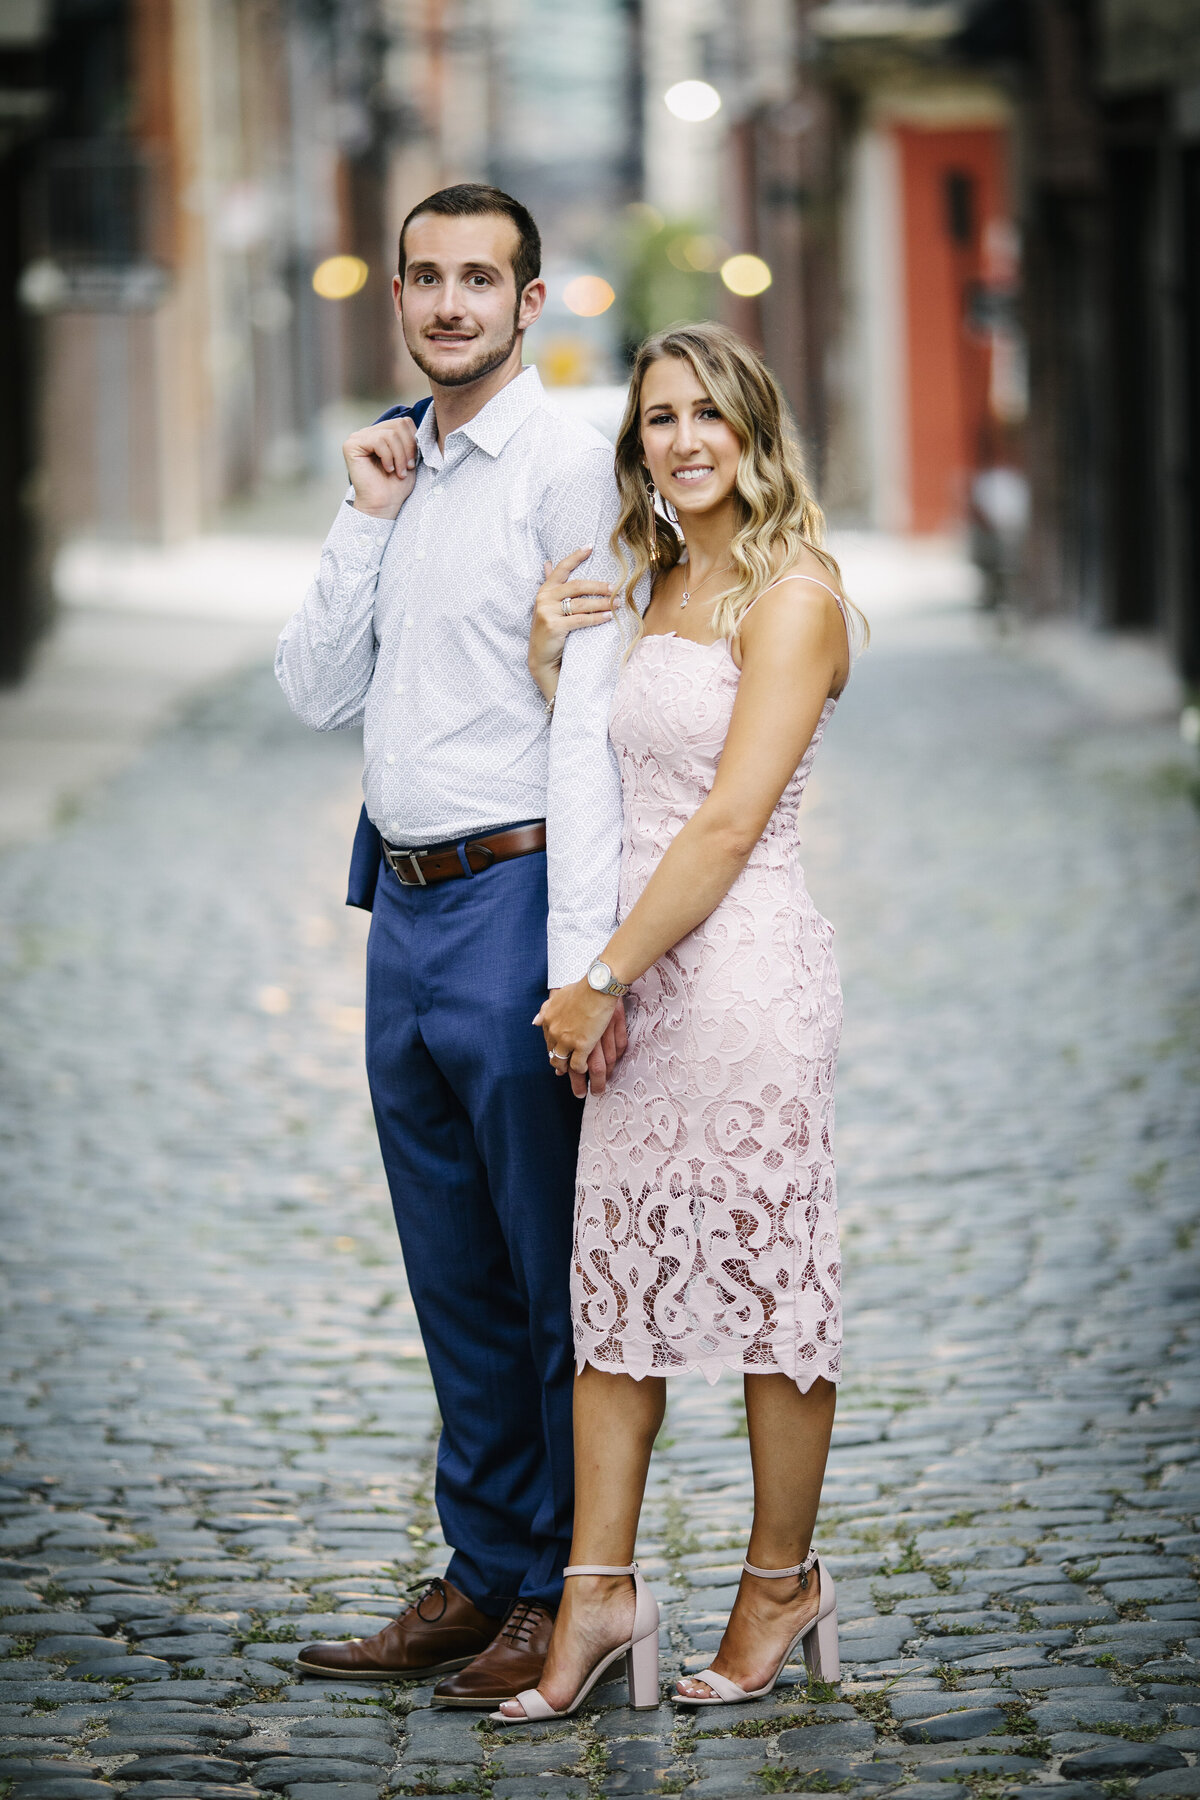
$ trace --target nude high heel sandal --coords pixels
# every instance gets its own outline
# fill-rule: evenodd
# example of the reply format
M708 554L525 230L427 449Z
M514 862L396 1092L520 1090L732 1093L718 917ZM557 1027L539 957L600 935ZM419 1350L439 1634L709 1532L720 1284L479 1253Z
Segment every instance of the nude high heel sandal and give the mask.
M594 1565L572 1565L563 1570L564 1577L632 1575L635 1589L635 1616L631 1638L606 1654L593 1668L570 1704L559 1711L552 1709L536 1688L520 1692L515 1697L525 1710L523 1716L511 1717L501 1711L490 1713L489 1720L504 1725L517 1725L530 1721L565 1717L575 1712L611 1666L621 1658L625 1658L629 1703L633 1709L644 1710L655 1708L659 1703L659 1609L657 1601L645 1584L637 1564L624 1566Z
M672 1697L676 1705L694 1707L745 1702L766 1696L773 1690L783 1670L801 1645L810 1677L832 1682L840 1678L836 1592L833 1579L813 1550L802 1564L779 1570L761 1569L745 1561L742 1568L759 1578L778 1579L800 1576L802 1587L807 1585L807 1576L814 1567L819 1571L820 1601L818 1613L790 1641L770 1680L763 1687L748 1691L710 1668L698 1672L692 1679L705 1682L712 1690L712 1697L693 1697L675 1691Z

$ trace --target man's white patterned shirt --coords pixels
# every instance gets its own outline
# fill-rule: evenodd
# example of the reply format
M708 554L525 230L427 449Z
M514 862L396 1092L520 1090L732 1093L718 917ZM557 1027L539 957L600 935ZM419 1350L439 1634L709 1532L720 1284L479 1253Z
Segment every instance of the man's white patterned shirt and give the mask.
M552 723L525 662L532 607L544 565L590 544L595 552L576 573L611 580L620 573L608 545L618 509L611 445L598 431L553 409L533 368L526 369L439 448L432 406L420 422L416 484L395 521L375 519L344 503L324 544L318 577L280 637L275 669L293 712L316 730L364 725L364 793L369 817L388 841L413 847L461 839L500 825L547 818L549 985L575 981L602 949L615 926L622 818L619 772L608 738L608 712L620 662L620 634L614 624L583 628L568 637Z

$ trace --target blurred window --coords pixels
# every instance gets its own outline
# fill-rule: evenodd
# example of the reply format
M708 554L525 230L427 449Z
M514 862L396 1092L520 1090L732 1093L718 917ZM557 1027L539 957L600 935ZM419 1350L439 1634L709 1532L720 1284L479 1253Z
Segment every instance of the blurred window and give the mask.
M126 141L102 138L49 144L43 155L36 205L35 235L40 253L61 265L117 267L143 262L152 255L158 172L154 161L142 148Z
M948 235L955 244L961 247L970 246L974 236L974 181L971 175L961 170L947 170L944 180L945 214Z

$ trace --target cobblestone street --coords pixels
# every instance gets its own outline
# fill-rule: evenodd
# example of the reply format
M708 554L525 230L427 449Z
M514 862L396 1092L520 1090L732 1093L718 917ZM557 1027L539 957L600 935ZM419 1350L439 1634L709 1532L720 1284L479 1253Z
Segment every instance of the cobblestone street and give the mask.
M378 1690L295 1679L297 1643L376 1630L406 1584L445 1565L429 1498L436 1417L375 1146L361 1054L364 918L341 905L361 767L358 738L311 736L289 718L268 669L225 683L56 834L0 859L7 1378L0 1419L0 1778L15 1800L370 1799L397 1793L536 1797L847 1792L935 1800L1051 1792L1061 1800L1200 1795L1200 1460L1200 1241L1193 1235L1200 1178L1200 822L1172 727L1113 723L965 614L932 612L884 622L836 717L806 802L805 867L817 905L835 922L847 1003L838 1133L846 1278L846 1371L818 1541L839 1584L843 1683L806 1689L801 1667L769 1702L690 1715L629 1712L615 1683L577 1720L496 1735L468 1714L433 1711L428 1688ZM653 1469L640 1558L665 1607L665 1674L702 1667L716 1648L744 1548L751 1488L738 1382L678 1384Z

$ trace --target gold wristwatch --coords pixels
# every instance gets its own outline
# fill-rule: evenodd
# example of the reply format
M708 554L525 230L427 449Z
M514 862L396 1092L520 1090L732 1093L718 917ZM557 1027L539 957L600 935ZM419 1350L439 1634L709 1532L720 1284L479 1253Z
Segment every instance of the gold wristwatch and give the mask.
M595 992L618 998L628 993L632 984L620 982L614 978L610 966L598 957L592 963L586 973L586 980L590 988Z

